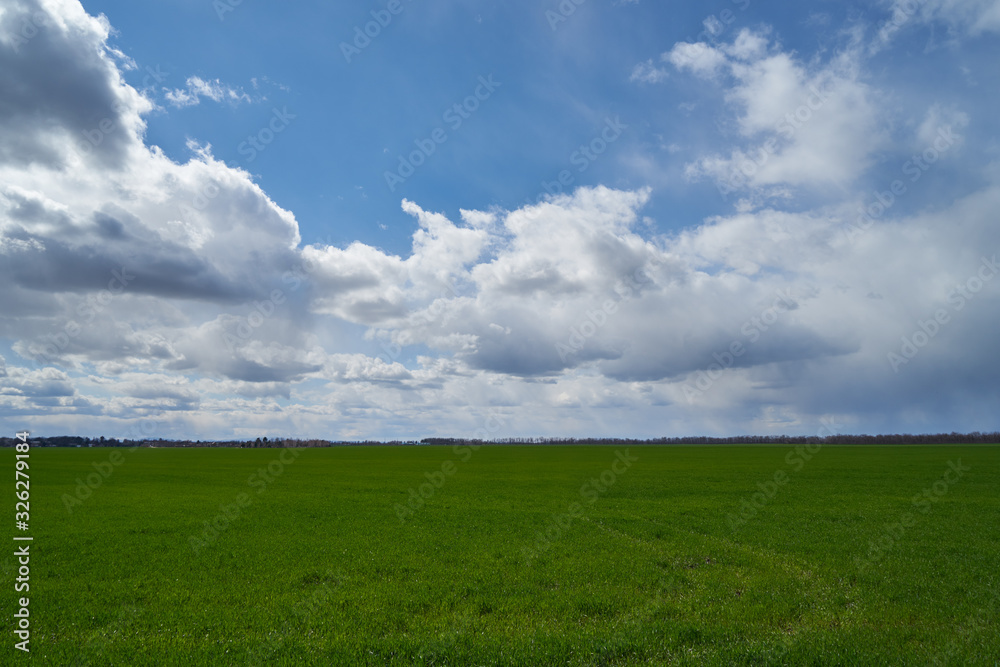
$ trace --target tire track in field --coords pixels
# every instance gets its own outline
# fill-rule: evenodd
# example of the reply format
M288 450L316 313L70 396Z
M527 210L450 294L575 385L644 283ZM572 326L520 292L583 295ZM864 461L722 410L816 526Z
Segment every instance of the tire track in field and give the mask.
M846 596L850 588L836 583L826 576L816 573L819 569L816 564L795 559L787 554L770 549L735 543L724 537L717 537L666 524L630 513L618 512L618 515L640 522L646 522L663 529L695 538L705 548L712 542L721 549L737 551L780 571L789 579L803 583L803 594L816 603L809 612L821 626L829 626L835 621L832 611L837 605L831 601L840 593ZM666 550L650 540L644 539L587 517L585 520L607 533L641 546L660 556L666 555ZM717 560L708 555L705 563L693 562L686 569L694 569L703 564L715 564ZM684 558L674 553L674 563ZM735 565L737 572L750 568ZM799 625L806 625L800 620Z
M654 520L637 516L630 513L619 513L620 516L627 517L640 522L648 522L659 527L679 533L684 533L698 538L703 542L712 541L725 543L725 547L746 552L786 571L792 579L808 580L812 574L811 570L806 577L803 571L795 572L791 564L782 564L781 559L773 558L768 559L757 550L735 544L723 538L717 538L700 534L688 529L682 529L666 525ZM622 619L625 624L644 624L666 603L665 592L675 593L680 590L680 584L675 574L671 573L666 579L659 579L655 597L638 610L629 613ZM767 648L767 658L779 660L786 655L796 643L798 634L808 626L800 617L797 623L798 630L785 623L780 623L780 628L773 630L776 635L774 639L776 645ZM659 556L664 555L664 549L653 542L585 517L585 520L606 533L626 540L635 545L639 545ZM705 560L709 565L717 562L709 558ZM686 566L690 569L698 568L697 564ZM777 552L771 551L770 556L778 556ZM808 624L813 627L827 624ZM617 636L622 636L622 630L618 630Z

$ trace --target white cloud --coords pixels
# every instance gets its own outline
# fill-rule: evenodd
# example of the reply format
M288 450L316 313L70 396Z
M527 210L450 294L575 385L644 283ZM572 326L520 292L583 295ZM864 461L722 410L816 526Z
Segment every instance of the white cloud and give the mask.
M1000 32L1000 0L889 0L888 4L887 15L877 26L875 37L869 48L872 53L888 47L899 32L915 25L946 24L955 36L970 35L974 37L989 32Z
M176 107L184 107L198 105L203 97L218 102L226 101L232 103L249 102L253 100L241 89L230 87L223 84L217 79L207 81L197 76L191 76L186 81L186 89L165 89L164 96L169 103Z
M692 43L682 42L675 45L671 51L664 55L664 60L669 62L680 70L688 69L697 75L708 78L714 77L717 73L726 63L726 57L720 50L703 42Z
M630 81L642 83L658 83L670 77L668 71L664 68L657 67L651 59L635 66L630 76Z
M17 338L16 348L28 357L73 365L86 361L105 362L110 355L161 360L172 353L170 345L156 342L180 320L192 317L193 303L238 304L267 295L276 277L295 265L299 235L294 217L274 204L246 173L213 159L209 147L192 145L193 155L186 163L177 163L143 142L143 116L153 105L123 81L106 44L109 27L71 3L47 20L45 38L37 37L17 48L0 49L3 70L23 79L2 84L6 132L0 129L0 252L6 257L0 273L6 286L0 334ZM25 62L50 62L53 71L27 67ZM45 12L45 7L29 3L20 8L27 13ZM74 84L69 87L46 84L49 75ZM144 322L131 321L132 308L140 308ZM5 15L2 25L18 25L16 16ZM20 269L29 262L33 271Z
M708 177L716 180L722 193L762 193L782 197L786 187L845 187L859 177L872 162L872 156L884 145L885 137L878 118L877 93L860 79L858 56L853 50L841 53L825 64L807 66L781 50L769 52L764 34L742 30L731 45L718 46L679 44L670 52L672 62L680 69L688 68L701 75L713 77L724 71L728 72L726 99L737 113L735 121L744 142L733 148L729 155L706 155L688 166L686 172L691 178Z
M928 110L924 119L917 130L916 136L922 147L931 146L937 141L942 128L949 128L956 133L961 131L969 125L969 115L952 106L948 107L940 104L934 104ZM961 146L962 141L960 136L956 145L951 148L957 148Z
M768 40L765 34L758 33L747 29L742 29L738 34L734 42L725 49L728 54L737 60L752 61L759 60L765 56L768 48Z

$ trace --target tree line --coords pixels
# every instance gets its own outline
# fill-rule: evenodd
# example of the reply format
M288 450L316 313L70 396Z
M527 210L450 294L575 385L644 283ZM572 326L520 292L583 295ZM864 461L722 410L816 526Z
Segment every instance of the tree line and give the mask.
M763 444L791 445L804 444L884 445L941 444L1000 444L1000 432L975 432L969 433L905 434L841 434L826 436L780 436L747 435L723 437L697 436L665 437L646 439L601 437L582 438L560 437L511 437L486 440L444 437L430 437L419 440L367 440L355 441L258 437L253 440L184 440L150 439L136 440L99 437L61 436L30 438L31 446L68 447L219 447L246 448L323 447L380 445L385 446L441 445L446 446L477 444L482 445L718 445ZM12 447L19 441L15 438L0 437L0 447Z

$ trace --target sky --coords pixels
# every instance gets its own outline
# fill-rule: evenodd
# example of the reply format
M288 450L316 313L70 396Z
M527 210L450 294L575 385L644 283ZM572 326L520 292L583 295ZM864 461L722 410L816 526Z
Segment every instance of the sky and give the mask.
M276 437L346 439L777 434L994 431L1000 392L1000 223L999 2L992 0L882 0L855 3L736 0L690 3L625 0L292 2L279 4L231 0L1 0L0 13L0 428L11 434L202 439Z

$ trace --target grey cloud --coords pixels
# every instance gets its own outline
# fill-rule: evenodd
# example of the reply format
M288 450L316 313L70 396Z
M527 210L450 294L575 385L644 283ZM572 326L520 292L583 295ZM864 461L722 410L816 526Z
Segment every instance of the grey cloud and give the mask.
M11 396L17 396L29 398L34 400L45 399L57 399L76 395L76 391L72 384L71 379L64 373L55 369L45 369L37 371L31 371L21 368L11 368L9 372L5 372L0 378L0 394Z
M322 369L322 365L291 362L275 363L267 365L244 359L223 359L217 366L218 372L228 378L255 383L287 383L301 380L306 374L315 373Z
M97 19L63 24L63 17L54 17L36 0L23 0L6 6L0 18L0 33L7 38L0 41L0 162L21 166L41 165L52 168L64 168L66 164L65 142L70 141L81 154L86 154L105 168L120 168L141 124L124 102L116 85L118 73L105 53L103 29ZM23 38L22 29L26 23L38 31L29 39Z
M5 281L23 288L48 292L88 292L109 289L116 292L123 290L166 297L214 300L225 302L237 302L265 293L246 281L248 274L234 278L224 276L205 259L184 248L167 243L157 246L131 243L109 244L89 243L73 246L54 238L29 235L20 230L7 230L4 239L36 244L18 254L17 262L9 266Z
M658 344L655 340L633 341L628 353L619 359L600 364L601 371L610 378L623 381L655 381L681 378L689 374L717 367L743 369L779 363L807 361L857 352L858 345L843 341L831 341L802 326L787 326L771 330L754 343L744 336L708 335L703 333L683 346ZM731 354L733 343L739 343L738 355Z

